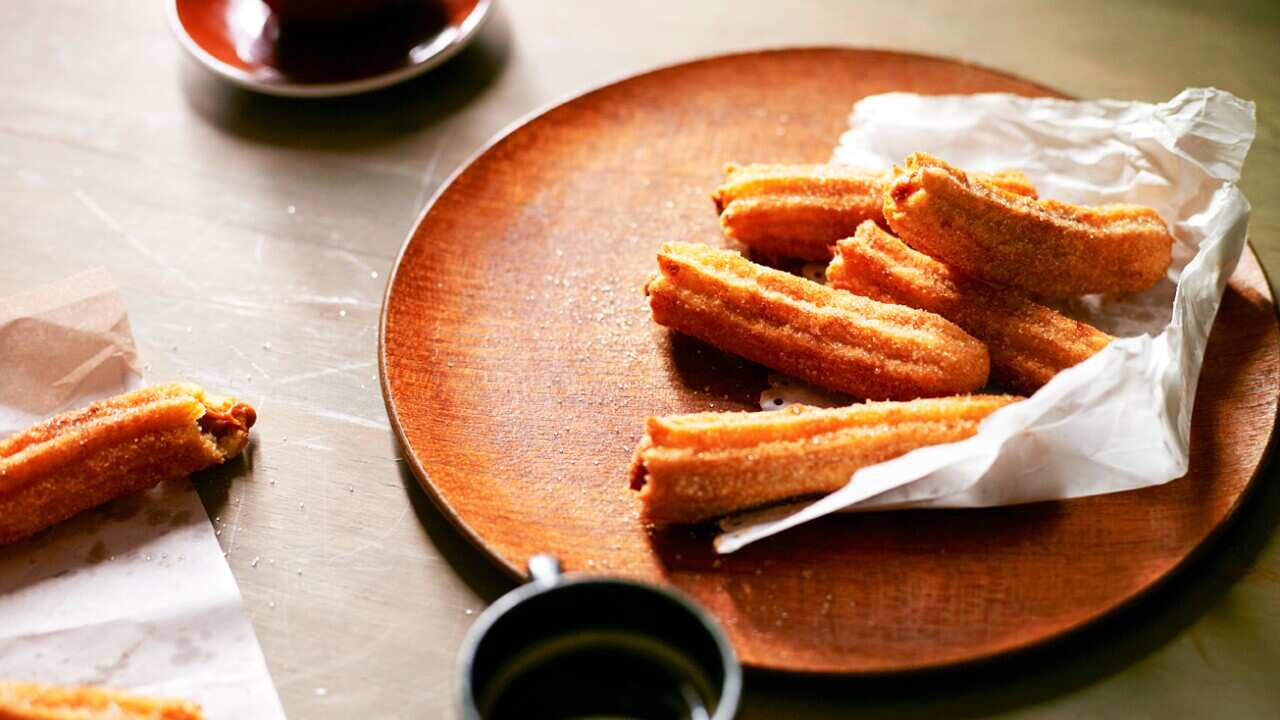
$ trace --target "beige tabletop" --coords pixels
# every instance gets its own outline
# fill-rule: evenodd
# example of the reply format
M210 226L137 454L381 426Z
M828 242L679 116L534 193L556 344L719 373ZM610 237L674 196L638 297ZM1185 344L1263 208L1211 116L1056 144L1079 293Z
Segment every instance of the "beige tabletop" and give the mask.
M900 49L957 57L1016 73L1077 96L1164 100L1186 86L1215 85L1258 103L1258 135L1245 170L1243 189L1253 203L1250 237L1273 279L1280 276L1280 4L1273 2L882 3L713 1L652 3L563 0L503 2L476 45L442 68L394 90L347 101L281 101L230 88L190 62L168 31L162 2L92 3L75 0L5 0L0 12L0 290L6 294L102 265L122 287L149 378L187 378L252 401L262 418L247 462L204 477L202 490L286 709L292 718L451 717L455 651L476 613L511 585L437 513L402 462L385 414L375 365L376 321L388 270L417 213L443 180L494 133L547 102L637 71L704 55L771 46L830 44ZM1280 534L1280 485L1273 466L1225 536L1172 583L1102 625L1011 663L906 679L820 681L749 674L742 717L1280 717Z

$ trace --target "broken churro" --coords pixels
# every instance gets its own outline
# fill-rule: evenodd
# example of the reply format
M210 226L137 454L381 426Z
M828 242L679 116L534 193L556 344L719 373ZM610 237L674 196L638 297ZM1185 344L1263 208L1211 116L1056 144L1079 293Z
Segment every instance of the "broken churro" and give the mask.
M257 418L252 406L230 399L207 396L202 388L191 384L171 384L151 387L92 404L86 408L58 415L23 432L0 440L0 544L16 541L97 505L224 462L238 455L248 442L249 430Z
M27 682L0 682L0 720L203 720L204 716L199 705L188 701L147 697L118 691L91 687L66 688Z
M647 520L657 523L691 523L795 497L833 492L846 484L857 469L892 459L920 447L962 440L975 434L983 417L1022 398L977 395L897 402L872 402L843 408L823 409L797 405L778 411L706 413L649 418L645 433L635 452L630 473L631 488L639 493Z
M913 249L871 222L862 223L853 237L841 240L826 275L830 286L884 302L901 304L942 315L988 345L992 378L1001 384L1030 395L1061 371L1084 360L1107 345L1114 338L1085 323L1073 320L1022 296L1018 291L999 287L964 276L947 265Z
M939 159L921 152L907 157L904 168L899 168L884 197L884 216L890 228L910 246L948 264L969 276L1020 289L1035 297L1048 299L1093 293L1131 292L1148 288L1163 278L1171 261L1172 238L1163 220L1152 208L1132 205L1079 206L1061 202L1018 197L994 190Z
M890 305L836 290L790 274L753 263L734 252L691 243L665 243L658 254L659 272L646 287L654 321L740 356L829 389L868 399L910 399L970 392L986 384L989 367L986 346L938 315L898 305Z
M811 261L829 261L835 241L852 234L861 221L872 220L883 224L883 195L893 173L863 170L830 164L761 164L739 165L731 163L725 166L725 181L713 194L723 231L727 236L769 256L798 258ZM977 178L1007 192L1034 197L1036 189L1020 171L1004 171Z

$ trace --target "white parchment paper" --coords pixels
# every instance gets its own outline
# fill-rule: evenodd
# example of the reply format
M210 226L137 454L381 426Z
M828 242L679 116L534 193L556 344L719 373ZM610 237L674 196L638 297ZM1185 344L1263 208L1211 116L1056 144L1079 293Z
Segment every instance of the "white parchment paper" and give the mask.
M1190 418L1205 345L1226 285L1245 244L1249 204L1235 185L1255 131L1254 104L1217 89L1187 89L1166 103L1032 99L1003 94L932 96L897 93L867 97L857 103L833 160L861 168L890 168L914 151L926 151L968 170L1022 169L1036 185L1040 196L1085 204L1128 202L1153 206L1169 224L1176 241L1169 276L1151 290L1127 296L1086 296L1061 309L1121 338L1087 361L1059 374L1030 398L997 411L983 422L977 435L965 441L922 449L855 473L846 487L814 502L744 515L725 521L715 547L724 553L834 511L996 506L1086 496L1155 486L1182 476L1187 472Z
M70 685L96 685L197 701L209 718L285 718L235 582L200 500L189 481L183 480L92 510L21 543L0 547L0 678ZM91 271L0 302L0 438L53 414L144 385L123 303L104 271Z

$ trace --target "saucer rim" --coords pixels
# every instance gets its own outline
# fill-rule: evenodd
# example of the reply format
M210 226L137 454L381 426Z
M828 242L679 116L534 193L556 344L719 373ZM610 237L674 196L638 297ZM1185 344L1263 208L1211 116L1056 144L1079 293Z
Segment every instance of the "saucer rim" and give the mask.
M491 13L495 0L477 0L476 6L457 27L457 35L450 43L422 60L390 71L352 80L329 83L299 83L286 80L264 80L222 61L211 54L191 36L179 15L178 4L181 0L166 0L166 13L171 30L181 46L206 69L238 86L248 90L278 97L303 98L327 98L347 96L378 90L410 79L442 64L470 44Z

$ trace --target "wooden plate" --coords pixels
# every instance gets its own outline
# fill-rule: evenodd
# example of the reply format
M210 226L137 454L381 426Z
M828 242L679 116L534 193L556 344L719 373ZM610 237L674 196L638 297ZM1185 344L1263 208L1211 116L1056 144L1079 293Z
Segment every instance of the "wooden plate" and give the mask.
M718 228L709 195L726 160L825 161L839 137L854 99L880 91L1055 93L1028 81L958 62L896 53L838 49L804 49L725 56L658 70L596 90L545 112L498 140L456 176L430 205L406 243L386 296L379 352L383 389L392 422L421 484L466 536L515 576L534 552L553 551L569 570L617 574L672 585L690 594L723 621L745 663L764 668L820 672L883 672L931 667L987 657L1058 636L1122 605L1170 573L1230 516L1266 453L1280 397L1280 336L1270 291L1253 253L1247 252L1228 288L1209 348L1194 414L1190 475L1158 488L1064 502L985 510L897 512L826 518L720 558L712 552L708 530L648 531L640 524L625 472L646 415L712 409L750 409L764 383L763 370L653 325L641 289L662 240L717 240Z

